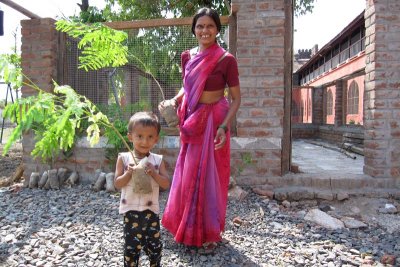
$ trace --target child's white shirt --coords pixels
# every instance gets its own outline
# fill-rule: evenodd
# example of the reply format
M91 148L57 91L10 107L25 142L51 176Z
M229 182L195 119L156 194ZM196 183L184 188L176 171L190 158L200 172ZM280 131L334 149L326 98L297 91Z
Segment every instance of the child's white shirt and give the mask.
M133 179L130 179L127 185L124 186L121 190L121 195L119 209L119 213L123 214L130 210L137 211L143 211L148 209L152 211L157 214L159 214L159 185L154 180L151 176L151 180L152 192L147 194L133 192ZM162 159L162 155L156 154L150 152L150 154L147 158L148 162L152 164L155 168L158 174ZM125 152L118 155L123 159L124 171L129 165L134 163L134 161L131 152Z

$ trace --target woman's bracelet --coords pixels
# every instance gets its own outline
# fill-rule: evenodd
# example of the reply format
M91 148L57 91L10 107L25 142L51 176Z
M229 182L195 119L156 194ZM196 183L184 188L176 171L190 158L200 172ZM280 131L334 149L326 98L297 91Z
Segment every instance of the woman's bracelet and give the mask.
M226 133L228 129L226 125L222 124L217 127L223 129L225 133Z

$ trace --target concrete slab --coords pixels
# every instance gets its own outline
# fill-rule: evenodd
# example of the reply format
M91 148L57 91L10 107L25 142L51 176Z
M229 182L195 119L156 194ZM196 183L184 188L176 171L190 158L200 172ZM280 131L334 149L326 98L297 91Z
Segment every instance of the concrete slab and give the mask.
M305 140L292 140L292 165L296 165L300 172L290 172L282 176L265 176L261 177L247 176L243 175L237 178L238 184L244 187L255 187L267 184L273 186L274 198L280 200L320 199L323 200L339 200L343 199L340 195L344 195L348 197L362 196L367 197L380 197L400 199L400 181L390 178L375 178L363 173L364 160L364 156L358 154L350 153L347 156L341 149L334 145L322 141L305 139Z
M356 154L351 154L352 158L340 151L338 147L322 142L318 142L314 140L293 140L292 145L292 164L299 166L299 172L307 174L315 174L332 177L333 176L363 175L364 156Z

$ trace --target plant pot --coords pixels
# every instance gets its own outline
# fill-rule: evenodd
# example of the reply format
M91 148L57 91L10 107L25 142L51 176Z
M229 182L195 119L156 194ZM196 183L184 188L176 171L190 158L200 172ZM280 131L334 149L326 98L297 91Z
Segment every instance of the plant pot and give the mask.
M133 192L136 193L144 194L148 194L152 192L152 186L151 181L152 177L145 172L146 164L148 159L144 157L139 163L132 174L133 186Z
M171 127L176 127L179 123L179 118L177 114L177 108L175 104L175 101L171 100L165 100L161 102L159 106L159 110L161 115L165 120L168 126Z

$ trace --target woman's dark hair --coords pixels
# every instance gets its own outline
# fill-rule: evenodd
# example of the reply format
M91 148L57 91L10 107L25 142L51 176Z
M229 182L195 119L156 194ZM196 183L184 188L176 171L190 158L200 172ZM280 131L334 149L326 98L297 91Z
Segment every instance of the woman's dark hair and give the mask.
M216 25L218 32L220 32L221 28L221 23L220 18L218 14L215 10L205 7L200 9L199 9L196 14L193 18L192 24L192 28L191 29L193 34L195 35L195 27L198 19L203 16L208 16L211 18L212 18Z
M157 117L153 112L136 112L130 119L128 125L128 132L131 133L134 129L134 127L138 124L140 124L147 127L149 126L157 128L156 129L158 134L160 133L161 127L161 126Z

